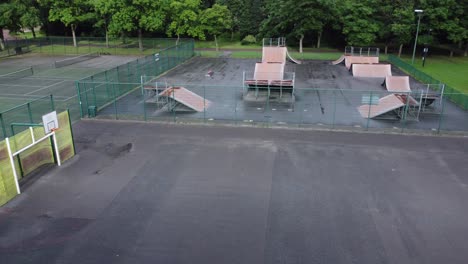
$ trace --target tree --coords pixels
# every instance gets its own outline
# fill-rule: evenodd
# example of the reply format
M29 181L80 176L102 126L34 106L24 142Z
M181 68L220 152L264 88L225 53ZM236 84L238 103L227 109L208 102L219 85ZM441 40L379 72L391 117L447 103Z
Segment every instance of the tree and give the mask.
M468 14L468 3L464 2L464 6L457 5L449 6L449 11L446 20L442 22L441 28L446 32L448 41L449 40L460 48L462 48L463 42L468 40L468 18L466 17ZM451 50L450 55L452 58L453 54L453 50ZM466 48L465 50L465 57L466 55Z
M394 37L394 40L399 44L399 48L398 55L400 58L404 44L408 44L411 40L413 35L414 29L414 22L415 20L413 6L409 5L410 6L404 6L398 7L394 10L393 15L393 21L390 25L390 29Z
M0 3L0 47L3 51L4 47L4 40L3 29L8 29L11 31L18 31L21 27L19 19L20 16L18 11L19 11L17 7L14 3L10 2L3 2L5 3Z
M150 31L157 31L163 29L166 16L167 5L167 1L161 0L111 0L114 1L113 7L115 11L112 16L110 26L109 24L109 29L112 33L117 34L124 32L138 31L139 48L143 52L143 45L142 40L143 30Z
M105 30L106 47L109 47L109 26L111 19L112 15L115 11L113 7L115 6L115 2L111 0L93 0L91 2L93 6L95 11L96 19L95 27L102 28Z
M232 22L231 33L231 40L235 39L234 38L234 32L239 30L240 26L241 16L242 18L242 13L244 9L244 1L242 0L218 0L217 2L218 4L227 6L228 8L231 13Z
M343 1L342 18L343 27L342 32L346 36L346 40L349 45L366 46L374 44L380 29L379 25L375 19L376 6L380 2L377 0L365 0L361 1L351 0Z
M214 37L216 47L216 51L219 51L218 41L217 40L217 36L223 32L230 29L232 24L231 14L226 6L220 5L215 3L211 8L205 9L202 13L200 20L202 26L205 33Z
M40 7L38 1L34 0L15 0L14 2L17 7L19 10L21 15L20 18L20 23L23 29L24 28L29 28L33 34L33 38L37 38L36 37L35 27L40 26L42 23L40 15Z
M333 1L317 0L312 1L282 0L271 0L266 4L267 17L264 21L261 28L262 35L267 36L292 36L299 39L299 51L302 53L303 42L305 35L312 32L317 34L317 46L319 49L320 45L321 37L324 26L333 18ZM293 15L290 14L303 14L299 16Z
M264 0L243 0L244 2L243 9L239 21L239 31L241 38L243 38L248 35L257 35L259 32L259 25L261 25L265 17L263 12L264 4Z
M169 18L170 22L166 31L168 36L171 37L174 33L177 37L176 46L179 42L180 36L186 34L192 37L203 37L203 30L199 23L200 9L200 0L174 0L170 3L169 14Z
M76 36L76 30L79 24L85 21L92 19L94 15L88 0L51 0L51 7L49 15L49 19L52 21L60 21L66 25L64 26L69 26L72 32L74 46L77 47Z

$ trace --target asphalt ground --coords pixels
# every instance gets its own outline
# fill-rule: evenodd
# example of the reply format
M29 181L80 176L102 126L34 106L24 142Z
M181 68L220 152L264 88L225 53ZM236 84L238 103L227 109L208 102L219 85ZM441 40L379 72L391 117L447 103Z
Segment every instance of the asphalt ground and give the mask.
M324 127L346 127L356 129L371 129L399 131L405 130L444 131L468 131L468 112L461 109L446 99L441 105L441 100L437 100L429 109L431 113L421 114L418 121L408 121L402 122L398 119L388 120L369 120L362 117L356 108L362 104L363 96L369 96L370 92L375 96L381 98L389 94L382 85L384 79L374 78L356 78L342 65L331 65L330 61L306 61L299 65L288 63L284 72L295 72L296 94L296 102L292 104L269 102L247 102L243 100L243 75L253 75L256 59L208 58L196 57L161 76L155 80L163 83L167 82L169 86L182 86L209 100L212 104L202 113L170 113L163 111L156 105L148 104L144 105L144 101L140 91L136 91L128 96L120 99L99 112L100 118L115 118L116 114L121 115L120 119L142 119L146 110L146 118L150 120L202 120L212 119L234 122L260 122L265 123L293 125L297 124ZM426 90L426 86L410 77L410 83L412 90ZM393 76L402 76L407 75L396 67L392 67Z
M468 258L468 211L465 206L468 199L468 138L390 135L318 131L232 127L188 126L89 120L78 122L74 127L77 156L60 167L55 167L22 188L23 193L0 209L0 256L3 263L284 263L333 263L337 264L416 263L465 263Z

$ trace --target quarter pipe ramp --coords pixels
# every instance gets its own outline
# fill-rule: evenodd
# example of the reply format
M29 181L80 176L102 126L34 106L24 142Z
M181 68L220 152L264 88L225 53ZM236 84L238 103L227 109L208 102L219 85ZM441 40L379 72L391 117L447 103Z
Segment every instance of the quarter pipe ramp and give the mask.
M385 78L392 75L391 70L391 65L389 64L353 64L352 67L352 73L354 77L359 77L378 78Z

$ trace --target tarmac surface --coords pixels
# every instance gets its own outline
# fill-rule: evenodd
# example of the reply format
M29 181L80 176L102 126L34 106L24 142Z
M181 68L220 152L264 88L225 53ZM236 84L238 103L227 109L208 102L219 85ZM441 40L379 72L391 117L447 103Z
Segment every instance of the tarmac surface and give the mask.
M281 129L169 125L88 120L78 122L74 127L77 156L61 167L54 167L24 188L22 194L0 209L0 254L2 263L280 263L332 263L336 264L417 263L465 263L468 258L468 211L466 207L468 199L468 138L389 135Z
M98 113L101 118L115 118L115 113L122 115L121 119L142 119L146 110L146 118L150 120L172 120L176 118L183 120L201 120L205 119L222 120L232 122L256 122L291 125L301 124L307 126L344 127L361 129L394 130L402 130L406 129L432 131L468 131L468 113L447 100L442 105L440 100L436 100L429 109L429 113L421 114L418 121L408 120L403 122L394 115L391 120L369 120L361 116L357 109L363 102L363 97L369 97L371 92L373 96L380 98L390 94L382 85L384 78L354 78L344 65L331 65L331 61L305 61L299 65L287 62L285 73L295 73L295 96L296 100L294 104L271 102L247 102L243 100L243 85L244 71L247 77L253 75L256 59L208 58L196 57L168 72L156 80L162 83L166 82L169 86L182 86L212 102L209 108L203 113L174 113L163 111L156 104L145 103L140 91L136 91L103 109ZM410 77L410 86L413 91L420 90L426 91L426 86ZM406 76L403 72L397 68L392 66L392 72L394 76Z

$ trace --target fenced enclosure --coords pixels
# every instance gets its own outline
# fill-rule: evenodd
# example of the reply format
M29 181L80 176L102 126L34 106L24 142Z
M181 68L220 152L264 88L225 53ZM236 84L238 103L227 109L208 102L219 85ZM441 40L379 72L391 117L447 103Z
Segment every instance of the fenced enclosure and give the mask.
M80 115L83 117L95 113L117 98L118 98L141 86L141 77L147 75L159 75L171 69L194 56L194 43L192 39L190 41L181 41L178 45L162 50L158 52L99 73L80 80L76 82L76 86L78 97L80 104Z
M75 48L72 37L39 37L41 38L9 40L5 41L6 50L10 53L19 51L24 53L29 51L37 53L55 55L65 55L69 54L74 55L78 54L99 53L109 55L137 55L150 54L169 47L176 45L176 39L164 38L142 38L142 49L139 48L139 42L137 38L120 37L118 38L109 38L107 41L105 37L77 37L77 45ZM186 39L180 39L179 41L189 41Z
M432 99L422 89L400 95L406 98L413 97L419 104L414 106L408 100L401 106L375 118L366 118L367 114L360 112L360 107L367 106L370 114L375 108L388 107L384 104L378 105L378 100L394 94L386 91L343 91L343 90L303 88L295 90L296 101L292 103L281 103L274 100L266 100L262 102L247 102L243 100L243 86L215 86L183 84L171 84L163 82L154 82L152 87L144 87L139 83L95 82L80 83L88 88L81 96L95 103L94 98L99 98L98 94L104 94L106 104L99 108L96 112L88 113L85 117L105 119L151 121L205 123L225 123L237 125L243 125L313 127L327 129L341 129L400 132L418 131L431 133L468 131L467 113L458 113L455 106L448 101L449 96L464 96L464 94L429 94ZM172 94L163 98L157 98L163 91L171 87L182 87L199 96L198 103L202 107L201 111L196 111L183 107L186 102L172 98ZM122 90L127 91L129 86L141 88L128 92L125 96L121 96Z

